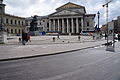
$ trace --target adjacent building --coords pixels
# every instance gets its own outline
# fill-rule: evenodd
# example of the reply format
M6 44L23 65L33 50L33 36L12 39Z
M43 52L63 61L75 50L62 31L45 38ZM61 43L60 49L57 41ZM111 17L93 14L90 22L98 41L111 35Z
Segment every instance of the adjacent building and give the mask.
M5 14L3 18L4 22L4 25L6 29L8 34L17 35L15 34L20 34L24 31L26 27L25 18L12 15L8 14Z
M40 31L53 32L58 32L62 34L70 34L68 33L75 34L80 34L82 32L93 32L94 30L94 22L95 14L87 14L86 11L85 7L80 5L69 2L61 6L56 9L56 12L53 13L48 15L49 16L38 16L38 26ZM32 21L32 18L28 18L26 19L28 30L29 30L31 19Z
M24 31L26 26L25 19L25 18L12 15L8 14L5 13L5 4L3 4L3 0L0 0L0 5L3 7L0 7L0 29L3 25L4 26L8 34L14 35L19 34L20 34Z
M116 20L112 20L111 22L113 22L114 28L114 32L116 33L120 33L120 16L118 16ZM107 31L107 29L106 24L104 25L102 25L101 29L102 33L106 33Z
M117 19L117 32L120 33L120 16L118 16Z

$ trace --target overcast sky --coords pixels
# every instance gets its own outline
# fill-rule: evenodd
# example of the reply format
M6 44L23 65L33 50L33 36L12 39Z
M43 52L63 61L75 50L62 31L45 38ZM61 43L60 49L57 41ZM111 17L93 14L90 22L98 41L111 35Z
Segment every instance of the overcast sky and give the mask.
M100 24L105 24L106 19L105 14L106 16L105 12L105 8L102 7L103 3L104 5L106 0L4 0L4 2L6 5L6 13L18 16L25 17L29 17L35 15L44 16L52 13L55 12L55 9L69 2L72 2L80 5L85 6L86 10L88 14L97 14L98 10L100 13ZM109 5L109 21L110 21L117 18L117 16L120 16L120 0L113 0ZM97 24L97 15L95 21Z

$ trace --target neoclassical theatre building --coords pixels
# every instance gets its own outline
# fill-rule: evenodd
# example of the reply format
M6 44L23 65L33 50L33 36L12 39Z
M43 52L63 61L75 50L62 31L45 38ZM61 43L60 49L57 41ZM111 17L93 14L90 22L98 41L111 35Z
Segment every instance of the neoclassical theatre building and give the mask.
M67 33L76 34L80 34L82 32L93 32L94 30L94 25L95 21L94 23L95 14L87 14L86 11L85 7L80 5L69 2L61 6L56 9L56 12L53 13L43 18L38 17L38 26L41 27L40 30L41 32L43 28L43 31L54 32L58 32L62 34L69 34ZM29 19L27 19L28 27L29 29L29 25L31 20Z

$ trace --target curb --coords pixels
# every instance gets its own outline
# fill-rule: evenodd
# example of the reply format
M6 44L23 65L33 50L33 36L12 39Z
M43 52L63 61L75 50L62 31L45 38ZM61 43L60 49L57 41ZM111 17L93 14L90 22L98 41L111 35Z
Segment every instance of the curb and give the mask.
M66 42L54 43L56 42L50 43L52 42L46 43L34 44L25 44L28 45L37 45L50 44L68 44L69 43L70 44L75 43L79 43L92 42L98 42L96 41L85 41L79 42L80 41L76 42ZM11 43L13 44L3 44L6 45L21 45L23 44L17 43L18 44Z
M71 50L60 52L53 53L40 55L36 55L23 57L10 58L6 59L0 59L0 62L6 61L10 61L17 60L26 59L38 57L50 56L55 55L66 53L71 52L82 50L92 48L97 47L101 45L105 45L104 44L100 44L100 45L93 46L84 48Z

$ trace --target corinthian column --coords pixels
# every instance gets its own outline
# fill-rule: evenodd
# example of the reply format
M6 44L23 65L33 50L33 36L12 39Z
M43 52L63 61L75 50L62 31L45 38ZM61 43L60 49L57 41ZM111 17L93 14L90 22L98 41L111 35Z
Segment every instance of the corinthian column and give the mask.
M78 22L78 18L76 18L76 33L79 33L79 27Z
M49 18L49 31L51 31L51 20Z
M69 29L68 18L67 19L67 33L69 33Z
M81 24L82 30L80 31L84 31L83 24L84 26L83 19L82 17L81 20Z
M53 31L55 31L55 19L53 19Z
M64 27L65 29L64 23L64 19L62 19L62 33L65 33Z
M72 33L74 33L74 27L73 22L73 18L71 18L72 26Z
M58 31L60 31L60 27L59 18L58 21Z

